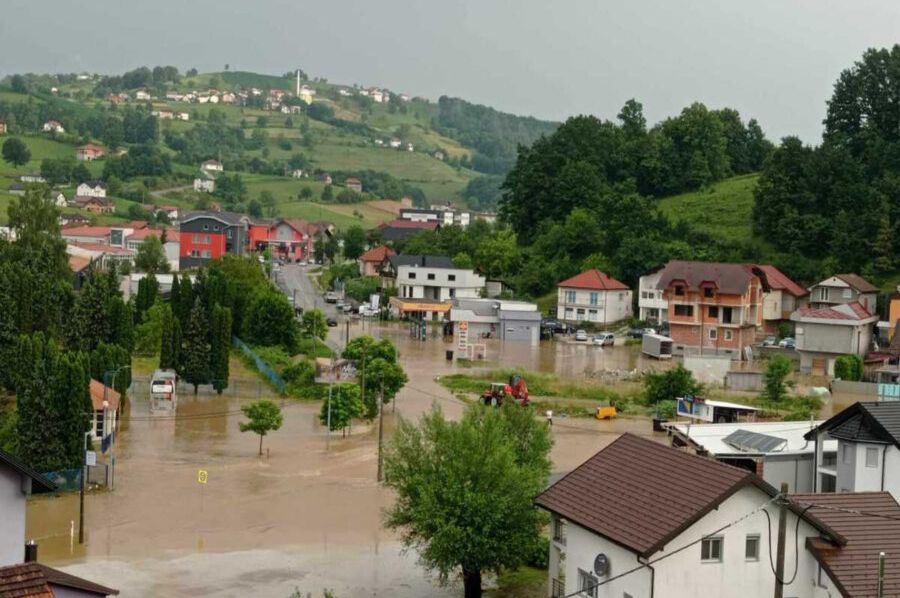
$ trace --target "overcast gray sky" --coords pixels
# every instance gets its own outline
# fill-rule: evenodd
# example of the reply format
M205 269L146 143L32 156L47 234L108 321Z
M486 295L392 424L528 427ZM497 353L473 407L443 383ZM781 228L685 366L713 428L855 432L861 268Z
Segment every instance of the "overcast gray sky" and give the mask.
M309 73L335 82L379 85L435 99L444 93L516 113L560 120L581 112L613 119L624 101L633 96L643 103L649 122L655 122L697 99L712 107L730 106L758 119L772 139L795 133L808 142L818 142L827 98L840 71L853 63L868 46L884 47L900 41L900 2L893 0L484 0L154 0L3 0L0 21L0 75L16 72L120 72L142 65L173 64L183 69L221 70L227 62L234 68L278 74L299 66Z

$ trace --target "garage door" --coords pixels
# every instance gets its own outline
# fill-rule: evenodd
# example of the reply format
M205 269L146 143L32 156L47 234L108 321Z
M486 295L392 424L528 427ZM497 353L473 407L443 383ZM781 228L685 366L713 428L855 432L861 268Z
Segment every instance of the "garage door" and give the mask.
M826 358L813 358L812 361L811 372L813 375L817 375L824 376L826 373Z

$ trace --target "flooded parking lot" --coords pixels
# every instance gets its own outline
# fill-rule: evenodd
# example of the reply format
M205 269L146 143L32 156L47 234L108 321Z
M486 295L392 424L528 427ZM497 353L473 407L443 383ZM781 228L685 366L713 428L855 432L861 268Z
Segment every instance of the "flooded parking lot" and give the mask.
M326 433L318 421L319 403L284 401L284 426L264 440L269 457L257 458L257 436L239 433L240 404L257 398L256 392L216 394L182 395L176 417L151 417L145 397L135 396L119 433L115 490L88 494L86 502L86 544L79 547L70 533L78 517L78 494L33 499L28 508L28 535L39 541L41 560L123 590L123 596L289 596L295 589L319 595L324 587L336 591L336 596L460 596L461 587L437 588L410 552L403 554L397 536L382 527L382 509L391 502L390 492L376 485L377 440L373 426L354 426L351 438L332 436L330 450L326 450ZM472 370L445 359L445 351L453 345L438 338L414 341L403 324L383 326L357 320L350 325L350 336L365 333L394 340L410 380L386 415L386 430L389 435L396 417L416 418L436 404L450 417L459 417L465 406L435 380L439 375ZM477 367L520 367L577 379L602 370L628 371L651 366L635 347L604 348L558 341L533 346L487 340L487 359ZM616 420L557 419L554 423L553 463L556 474L570 470L625 431L653 437L648 420L623 418ZM346 327L330 329L331 343L344 343ZM199 469L208 471L208 484L197 483Z

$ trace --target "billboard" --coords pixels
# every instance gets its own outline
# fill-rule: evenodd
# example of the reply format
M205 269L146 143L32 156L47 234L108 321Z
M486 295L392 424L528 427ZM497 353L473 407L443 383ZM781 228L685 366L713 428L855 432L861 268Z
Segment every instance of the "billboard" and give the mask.
M678 416L687 417L692 419L696 419L709 422L713 422L713 407L706 404L704 399L688 396L676 399L676 412Z

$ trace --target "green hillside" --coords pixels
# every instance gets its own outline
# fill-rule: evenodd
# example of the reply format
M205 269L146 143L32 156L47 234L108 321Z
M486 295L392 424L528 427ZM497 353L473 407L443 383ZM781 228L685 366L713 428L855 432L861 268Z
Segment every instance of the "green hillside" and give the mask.
M756 186L758 175L752 174L727 179L712 185L706 189L661 199L658 203L659 209L673 222L685 222L695 228L709 233L714 236L735 240L748 240L753 237L751 220L753 204L753 193Z

